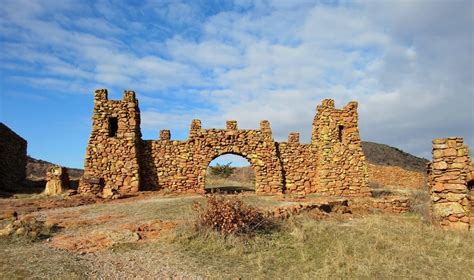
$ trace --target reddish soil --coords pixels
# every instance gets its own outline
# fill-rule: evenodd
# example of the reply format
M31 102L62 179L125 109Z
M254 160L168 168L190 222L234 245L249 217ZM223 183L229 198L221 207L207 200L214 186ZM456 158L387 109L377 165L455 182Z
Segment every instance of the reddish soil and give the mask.
M139 200L148 197L159 196L163 196L163 194L159 192L139 192L135 194L124 196L117 200L104 199L100 197L91 195L74 195L64 198L60 197L50 198L29 198L31 199L24 198L20 199L10 198L0 199L0 220L11 217L15 211L19 215L23 215L34 212L43 210L74 207L97 203L119 203L125 200L130 201ZM166 195L166 197L171 197L174 195ZM186 196L182 194L178 196Z
M123 225L123 228L130 230L138 234L140 240L144 240L157 239L163 232L171 229L176 226L177 222L169 221L155 220L145 224L139 225L133 224L129 224Z
M40 198L36 199L0 199L0 219L10 216L12 212L16 212L18 215L22 215L42 210L61 208L74 207L78 207L76 206L91 204L104 201L103 199L92 196L83 196L75 195L77 196L72 196L67 199L57 199L59 198L43 199Z
M97 217L93 219L87 218L80 218L81 211L76 211L74 212L64 213L53 215L48 216L46 219L46 223L51 224L55 224L62 228L75 228L88 225L96 225L103 224L110 221L115 221L121 218L125 217L125 215L105 215Z
M104 234L92 234L94 235L80 236L62 235L58 235L52 238L50 245L55 248L82 253L89 253L104 249L111 247L114 243L111 238Z
M139 225L133 224L119 224L118 226L112 227L105 232L93 232L83 233L80 235L62 234L55 236L51 239L50 246L59 249L80 253L90 253L106 249L114 245L114 244L153 240L159 238L163 233L173 228L178 223L171 221L154 220L148 223ZM97 220L106 220L114 218L110 215L101 217Z

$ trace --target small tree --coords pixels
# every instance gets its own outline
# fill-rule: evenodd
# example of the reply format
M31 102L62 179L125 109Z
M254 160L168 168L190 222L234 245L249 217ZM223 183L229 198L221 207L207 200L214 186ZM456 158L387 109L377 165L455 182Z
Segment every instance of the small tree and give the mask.
M221 165L218 163L217 162L216 166L209 166L210 170L210 172L212 175L219 176L226 178L227 178L234 173L235 167L230 166L232 162L229 162L229 163Z

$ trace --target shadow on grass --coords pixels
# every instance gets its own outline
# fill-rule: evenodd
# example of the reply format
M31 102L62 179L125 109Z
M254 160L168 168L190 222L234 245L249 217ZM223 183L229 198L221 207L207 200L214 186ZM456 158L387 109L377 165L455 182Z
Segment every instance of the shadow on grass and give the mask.
M4 190L0 190L0 198L9 198L13 197L18 194L23 195L29 195L40 194L44 191L46 184L46 180L37 180L25 179L21 185L15 188ZM77 190L79 183L79 179L70 181L69 189Z
M255 189L250 187L240 186L234 186L230 185L228 186L219 186L207 187L205 188L205 192L206 194L211 193L230 194L248 192L252 193L255 192Z

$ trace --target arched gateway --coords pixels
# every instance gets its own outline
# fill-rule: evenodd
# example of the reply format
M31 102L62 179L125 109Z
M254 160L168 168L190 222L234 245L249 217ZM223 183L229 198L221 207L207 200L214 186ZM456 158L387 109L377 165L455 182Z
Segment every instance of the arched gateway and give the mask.
M135 192L139 190L156 190L165 189L175 192L204 192L206 169L210 162L218 156L229 153L239 155L249 160L256 176L256 193L320 193L326 195L364 196L368 194L366 161L362 151L357 124L357 102L351 102L342 109L335 109L333 100L326 99L318 108L313 124L311 144L299 144L299 133L290 133L288 142L274 142L269 121L261 121L259 129L238 129L236 121L227 121L226 129L202 129L200 120L192 120L188 139L183 141L171 140L170 130L160 130L160 140L141 140L140 117L138 102L133 91L125 91L123 100L108 100L106 90L96 90L95 97L93 123L85 160L85 172L80 184L79 192L98 192L105 188L113 188L122 193Z

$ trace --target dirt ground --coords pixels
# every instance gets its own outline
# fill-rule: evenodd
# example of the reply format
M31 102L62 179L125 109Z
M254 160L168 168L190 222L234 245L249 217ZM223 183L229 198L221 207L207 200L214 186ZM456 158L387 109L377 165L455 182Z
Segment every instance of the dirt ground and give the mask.
M28 197L0 199L0 227L9 223L26 224L32 221L38 222L51 230L49 235L39 238L34 242L17 238L9 239L0 237L0 251L3 256L0 260L1 278L10 279L33 278L42 279L61 278L82 279L86 278L117 279L152 279L161 278L201 279L201 275L220 275L225 271L213 272L211 267L203 274L203 265L199 256L206 248L195 251L187 248L204 244L200 241L191 247L178 245L189 238L179 237L182 228L188 226L194 215L193 206L195 202L204 203L206 197L199 195L167 195L154 192L144 192L133 196L114 200L105 200L97 197L76 195L68 197L47 198L33 195ZM244 202L274 214L277 219L285 219L305 211L309 211L308 217L314 221L329 219L337 221L345 228L352 224L349 221L367 216L369 211L348 208L346 200L315 197L258 196L254 194L243 193L238 195ZM213 259L214 249L209 253L205 253L206 258L212 258L212 263L219 264L219 259ZM235 275L245 275L245 270L236 270ZM281 239L293 238L293 233ZM239 253L236 257L240 258L247 256ZM276 233L275 237L269 238L279 238L280 233ZM246 268L239 265L239 269Z

